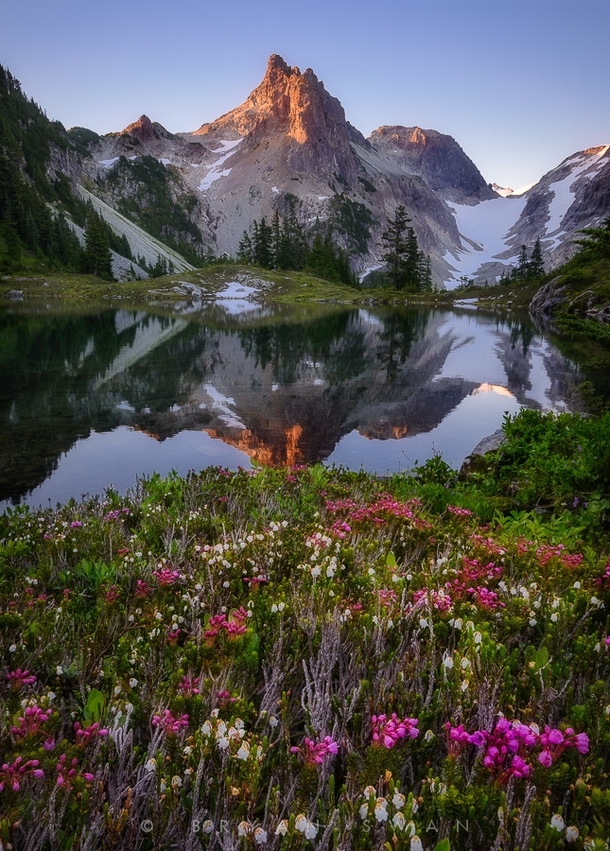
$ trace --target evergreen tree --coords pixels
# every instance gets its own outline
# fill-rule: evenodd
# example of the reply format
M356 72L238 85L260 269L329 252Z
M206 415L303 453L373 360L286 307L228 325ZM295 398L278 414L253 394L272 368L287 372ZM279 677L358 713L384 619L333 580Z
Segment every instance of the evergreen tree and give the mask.
M420 250L415 232L411 224L404 205L399 205L396 209L394 219L389 219L387 228L382 235L381 239L386 250L383 258L388 265L387 276L391 285L398 289L405 289L415 291L424 291L432 288L431 270L429 257Z
M87 221L87 225L85 233L85 247L82 265L82 271L107 280L113 280L112 267L112 257L107 234L100 216L91 207Z
M537 238L533 247L529 263L529 276L533 278L540 278L544 273L544 265L541 246L540 242L540 238Z
M405 284L405 268L409 251L408 233L410 220L408 216L404 205L399 205L396 209L394 219L389 219L387 228L381 237L385 252L382 259L388 264L388 276L390 285L401 290Z

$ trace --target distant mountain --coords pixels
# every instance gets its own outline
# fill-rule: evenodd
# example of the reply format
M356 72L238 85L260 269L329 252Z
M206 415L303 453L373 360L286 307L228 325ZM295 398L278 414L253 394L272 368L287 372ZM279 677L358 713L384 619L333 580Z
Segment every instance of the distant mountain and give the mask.
M464 277L492 282L515 264L522 245L529 247L540 237L547 269L561 262L574 250L571 241L580 228L599 223L610 210L610 157L608 145L572 155L522 196L487 182L453 137L414 126L382 126L367 139L349 123L339 100L332 96L310 68L303 72L273 54L262 81L241 105L190 133L173 134L144 114L122 131L100 136L80 127L67 132L56 121L40 127L38 141L46 153L40 165L48 186L39 181L41 195L53 191L51 201L76 217L83 197L92 198L113 229L128 241L134 256L142 256L149 264L164 243L174 268L180 268L180 257L193 267L207 256L235 255L241 238L255 220L294 210L305 227L319 221L331 222L336 239L349 253L353 268L361 274L384 263L380 237L399 204L405 204L421 248L430 256L435 284L453 286ZM0 98L0 128L15 121L4 99ZM0 188L0 221L5 213Z

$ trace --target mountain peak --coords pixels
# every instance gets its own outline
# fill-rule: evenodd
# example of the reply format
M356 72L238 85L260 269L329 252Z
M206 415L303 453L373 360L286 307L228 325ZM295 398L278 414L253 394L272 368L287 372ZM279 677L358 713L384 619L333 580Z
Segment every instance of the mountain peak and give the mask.
M154 139L166 139L171 138L171 135L163 126L156 122L152 122L148 116L143 114L136 121L129 125L122 131L120 135L130 135L135 137L141 142L150 141Z
M322 117L326 117L330 109L336 121L345 123L345 115L339 101L328 94L312 70L308 69L302 73L298 67L288 65L280 55L272 54L269 58L265 75L262 81L251 93L243 104L211 123L202 125L195 133L199 135L208 135L217 131L242 137L261 129L264 124L265 131L273 128L274 132L283 133L301 143L307 141L309 134L307 126L311 121L312 113L316 113L314 123Z

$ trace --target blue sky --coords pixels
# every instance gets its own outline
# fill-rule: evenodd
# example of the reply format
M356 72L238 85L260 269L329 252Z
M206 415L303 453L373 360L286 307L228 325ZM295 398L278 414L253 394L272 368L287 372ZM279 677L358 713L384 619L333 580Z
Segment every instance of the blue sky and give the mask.
M20 80L25 92L67 127L81 125L102 133L120 130L144 113L173 132L192 130L240 104L263 77L269 54L278 53L291 65L313 69L329 91L343 103L348 120L366 135L382 124L418 125L451 134L480 169L486 180L516 189L533 182L576 150L610 142L610 88L608 84L610 0L354 0L308 0L294 5L284 0L197 0L107 0L98 3L91 0L3 0L0 34L0 62Z

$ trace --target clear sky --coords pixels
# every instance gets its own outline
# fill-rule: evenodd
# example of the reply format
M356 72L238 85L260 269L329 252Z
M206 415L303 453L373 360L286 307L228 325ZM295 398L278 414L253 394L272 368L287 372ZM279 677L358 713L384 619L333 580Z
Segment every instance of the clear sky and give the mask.
M24 91L65 127L84 126L101 133L121 130L144 113L173 132L193 130L240 104L263 78L269 54L278 53L291 65L313 69L330 93L342 101L348 120L366 135L382 124L415 125L453 135L487 180L515 189L534 182L573 152L610 142L610 0L309 0L297 4L286 0L57 0L0 0L0 62L21 81Z

